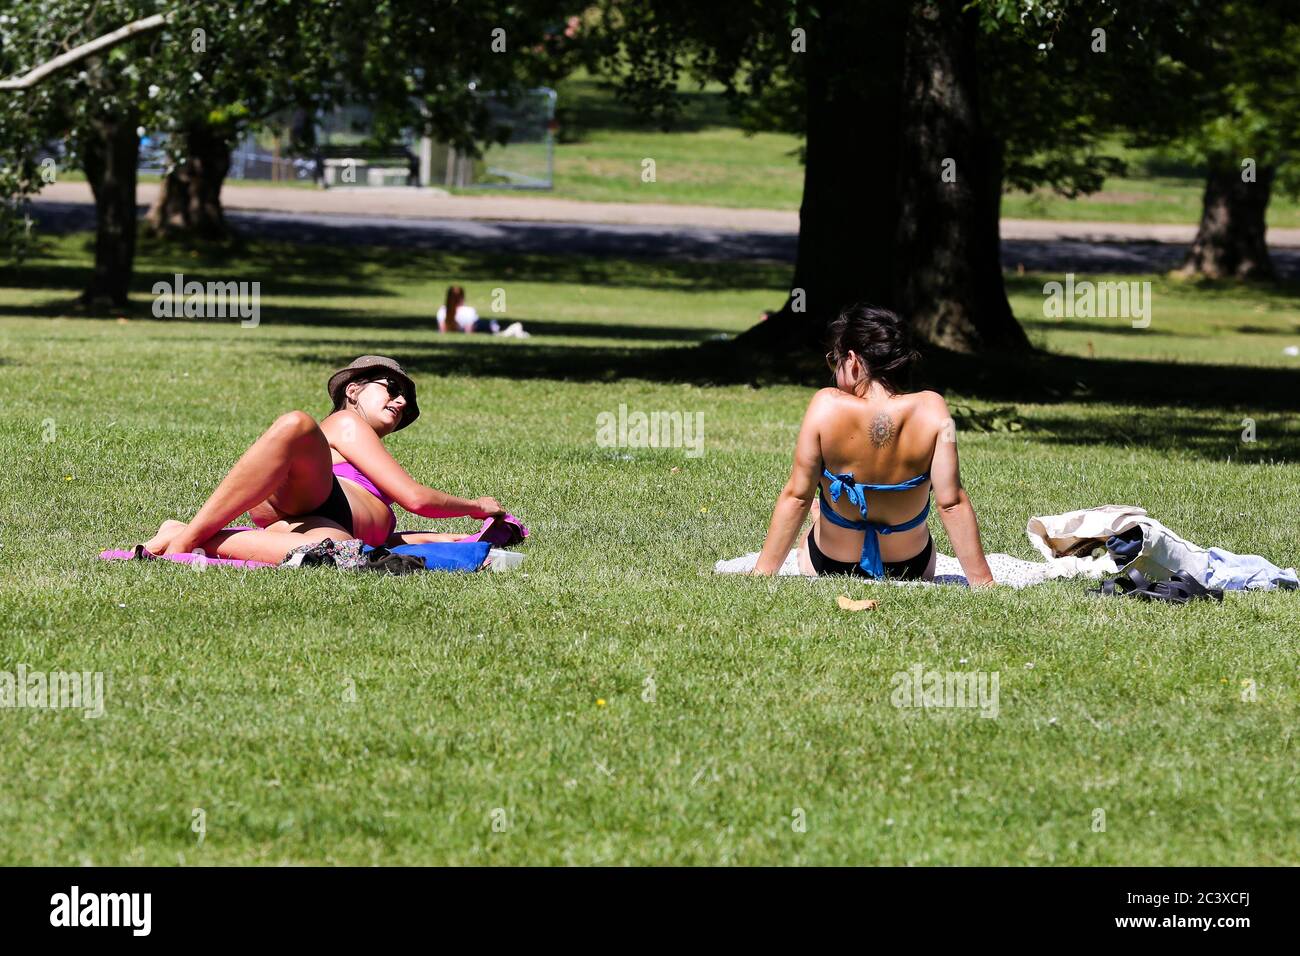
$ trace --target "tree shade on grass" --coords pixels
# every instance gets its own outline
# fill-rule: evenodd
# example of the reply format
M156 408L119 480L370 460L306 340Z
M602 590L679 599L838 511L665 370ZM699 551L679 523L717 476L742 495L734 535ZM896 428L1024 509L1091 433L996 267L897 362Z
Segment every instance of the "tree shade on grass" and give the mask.
M63 314L89 261L88 237L49 240L39 261L0 271L0 447L9 468L0 507L0 617L7 633L0 669L104 671L105 717L60 711L4 710L0 757L7 769L0 858L4 863L488 863L1287 864L1300 850L1289 734L1300 716L1295 665L1297 594L1231 595L1223 606L1156 607L1088 598L1080 581L985 594L836 582L715 578L712 561L758 548L810 390L806 384L698 384L726 371L684 361L683 347L744 328L785 281L778 267L422 254L401 250L253 244L243 255L142 244L136 298L174 271L264 282L263 322L83 319ZM959 424L963 469L990 548L1032 558L1023 532L1026 516L1112 501L1139 503L1188 538L1296 565L1300 437L1292 406L1300 371L1281 347L1300 341L1300 302L1292 290L1153 282L1159 306L1151 325L1042 318L1041 275L1008 278L1010 304L1051 370L1031 389L1005 368L950 388L948 401L980 411L1014 400L1021 430L984 432ZM419 480L453 490L498 494L534 529L520 574L384 579L321 573L233 572L97 562L96 551L135 542L162 518L194 509L252 438L287 408L326 411L325 376L358 353L396 354L417 376L424 416L389 444ZM1000 673L1000 715L893 707L893 676L920 664L927 670ZM704 413L706 452L597 446L597 416L620 407ZM505 288L508 313L538 334L524 342L438 338L431 319L441 291L458 280L478 304ZM837 595L880 600L873 612L840 611ZM204 843L190 830L196 808L206 813ZM1241 441L1243 417L1255 421L1257 442Z

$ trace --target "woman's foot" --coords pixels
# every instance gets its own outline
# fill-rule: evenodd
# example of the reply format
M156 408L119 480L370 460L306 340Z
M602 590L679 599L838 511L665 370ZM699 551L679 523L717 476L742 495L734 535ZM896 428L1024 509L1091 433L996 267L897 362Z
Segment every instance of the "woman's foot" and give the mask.
M143 544L144 549L155 556L163 554L177 534L186 527L186 523L178 520L166 520L160 526L155 536Z

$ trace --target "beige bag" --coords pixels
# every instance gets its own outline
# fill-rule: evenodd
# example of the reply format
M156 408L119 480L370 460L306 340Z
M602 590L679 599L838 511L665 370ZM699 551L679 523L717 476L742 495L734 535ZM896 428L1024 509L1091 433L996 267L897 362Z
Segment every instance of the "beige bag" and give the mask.
M1199 580L1205 580L1208 573L1209 554L1207 550L1178 536L1158 521L1151 519L1143 507L1129 505L1106 505L1062 514L1030 518L1025 530L1031 543L1053 567L1049 577L1068 577L1082 574L1093 578L1123 570L1104 548L1107 539L1136 527L1141 528L1143 539L1140 555L1122 567L1134 567L1153 580L1166 580L1176 571L1187 571ZM1096 542L1092 555L1066 554L1087 546L1087 542Z

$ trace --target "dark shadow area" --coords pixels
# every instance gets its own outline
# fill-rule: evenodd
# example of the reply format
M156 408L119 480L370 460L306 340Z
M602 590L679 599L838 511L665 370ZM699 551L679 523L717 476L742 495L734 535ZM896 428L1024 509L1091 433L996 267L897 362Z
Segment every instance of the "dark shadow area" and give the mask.
M988 355L975 357L932 350L926 360L925 380L954 391L989 401L1045 403L1064 401L1093 405L1168 405L1202 410L1238 408L1259 411L1294 411L1300 382L1300 369L1104 358L1085 358L1037 351L1022 356Z
M673 265L703 266L697 281L708 282L708 267L719 262L761 264L780 271L775 288L786 285L797 248L797 234L683 226L432 219L386 219L381 217L229 211L226 218L246 241L266 239L305 246L304 254L330 245L336 248L324 257L335 262L345 259L348 250L369 246L369 253L397 256L432 252L471 253L488 257L546 256L555 261L565 256L597 260L664 260ZM1017 269L1059 277L1067 273L1162 274L1181 266L1189 248L1185 244L1142 241L1004 240L1000 243L1003 266L1014 274ZM55 234L87 230L93 227L93 206L37 201L31 209L42 230ZM1278 276L1286 281L1300 279L1300 248L1275 247L1269 251Z
M356 216L290 216L283 214L240 212L227 216L237 227L259 238L296 242L315 242L471 252L589 256L607 258L688 260L697 262L748 261L793 262L798 239L792 234L738 231L720 228L616 224L465 220L398 220Z
M392 247L404 250L432 250L489 253L568 255L610 258L690 260L703 263L740 260L793 263L798 239L794 233L743 231L722 228L645 225L444 219L397 219L374 216L226 210L226 220L245 240L266 239L293 243L350 246ZM30 210L42 230L54 235L93 229L93 208L87 204L34 202Z
M1255 335L1262 335L1279 336L1300 334L1300 325L1294 325L1289 328L1281 327L1277 327L1271 328L1258 326L1247 325L1234 328L1233 331L1240 334Z
M432 310L427 318L400 312L377 312L373 310L339 309L316 306L285 306L263 302L260 307L259 322L265 325L296 325L332 328L414 330L424 327L433 335L438 335ZM152 301L136 297L128 309L116 308L87 312L75 296L65 295L51 298L37 305L0 305L0 316L55 318L69 316L80 318L114 320L121 317L136 321L219 325L240 322L239 314L231 310L230 317L155 317L152 312Z
M1088 416L1034 416L1032 433L1035 441L1046 444L1116 447L1166 451L1222 461L1229 459L1242 463L1300 460L1300 429L1284 427L1275 417L1266 418L1254 407L1233 412L1226 408L1216 411L1184 412L1176 417L1153 412L1135 415L1129 410L1090 409ZM1247 419L1255 423L1254 441L1243 441Z
M263 302L258 321L265 326L300 326L334 329L396 330L427 333L430 342L449 349L479 344L492 338L490 333L463 334L438 332L432 306L426 316L401 312L331 308L316 305L298 306ZM681 327L551 321L513 314L498 318L503 327L514 321L521 322L530 336L549 338L585 338L650 342L703 342L719 334L717 329L701 327ZM154 317L151 302L133 299L132 308L87 312L74 296L63 293L37 305L0 305L0 316L52 318L66 316L112 320L123 317L136 321L222 325L240 321L239 314L232 312L229 317ZM373 349L386 346L397 352L411 347L410 341L394 340L367 345ZM354 340L313 338L317 345L336 344L344 348L356 344Z
M703 341L719 336L719 330L715 328L636 325L620 325L536 319L512 315L499 318L503 325L509 322L520 321L528 332L534 336L609 339L624 339L648 341Z
M1057 319L1036 317L1031 319L1021 318L1021 324L1029 331L1072 331L1099 334L1129 334L1147 336L1171 336L1177 333L1158 328L1154 325L1144 328L1133 328L1130 319L1121 318L1101 319L1094 321L1085 321L1077 319Z
M136 265L139 274L222 267L222 277L264 281L267 290L275 275L302 273L319 276L331 284L352 280L371 286L386 279L421 280L436 276L463 283L484 279L639 288L680 288L698 291L788 287L796 240L793 235L668 227L439 220L370 220L363 217L297 217L302 223L280 224L275 214L228 214L233 221L247 215L261 217L246 225L240 244L169 245L142 237ZM18 287L35 287L31 278L43 266L35 256L23 264L0 269L0 282L13 276ZM44 216L59 203L37 203L32 210L50 234L80 231L60 229L57 219L47 222ZM76 268L63 266L70 278L62 281L68 288L78 288L86 276ZM147 292L150 286L137 281L133 288ZM717 261L727 261L727 269L718 269ZM88 273L91 247L86 247Z
M1189 248L1187 244L1146 241L1089 241L1073 239L1038 240L1007 240L1001 242L1001 257L1004 267L1013 271L1022 267L1028 271L1062 276L1069 271L1079 274L1112 273L1123 274L1168 272L1181 267ZM1283 279L1300 279L1300 249L1285 247L1272 247L1270 254L1277 275ZM1037 286L1041 293L1042 281Z
M259 266L241 263L236 268L221 272L211 261L195 260L193 264L178 261L175 266L182 270L183 282L260 282L262 295L313 297L345 296L388 297L397 294L374 281L377 277L355 278L344 281L334 273L337 281L287 279L273 261L260 260ZM0 268L0 285L10 288L75 290L80 287L89 272L88 267L32 260L18 266ZM154 268L152 263L139 264L132 278L132 293L152 297L154 284L162 282L173 288L175 272ZM323 276L331 274L326 270L320 270Z
M1114 276L1097 276L1088 280L1099 283L1113 281L1123 282L1150 281L1155 315L1175 309L1184 302L1201 304L1223 300L1240 307L1243 301L1253 299L1264 306L1275 306L1278 298L1291 300L1300 306L1300 276L1284 276L1271 280L1234 280L1186 279L1161 275L1129 278L1122 274ZM1033 299L1045 300L1044 285L1049 281L1063 282L1063 273L1040 272L1024 274L1004 273L1004 283L1009 295L1020 295ZM1033 321L1045 323L1080 321L1076 316L1057 320L1037 315ZM1127 320L1113 319L1118 325L1108 331L1115 331ZM1159 334L1153 327L1140 331L1151 334ZM1088 331L1103 331L1107 329L1097 328Z
M532 340L522 343L493 342L490 337L467 336L452 343L439 339L413 346L410 342L365 342L365 347L381 353L387 347L413 377L445 375L449 372L476 377L502 377L517 380L545 379L581 382L605 382L630 379L707 384L726 384L708 373L707 363L697 347L650 349L630 347L581 347L541 344ZM359 343L342 341L326 351L306 351L292 343L282 343L283 348L295 361L341 368L355 358ZM328 344L311 342L308 347Z

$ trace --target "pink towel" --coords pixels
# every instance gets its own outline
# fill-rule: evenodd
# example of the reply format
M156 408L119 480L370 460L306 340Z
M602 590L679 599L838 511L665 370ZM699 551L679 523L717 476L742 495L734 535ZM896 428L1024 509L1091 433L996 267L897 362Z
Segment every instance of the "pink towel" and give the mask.
M478 532L460 540L468 542L486 541L496 547L505 547L523 540L529 536L529 532L519 519L509 513L501 517L491 517L486 519Z
M143 560L164 560L184 564L204 563L210 565L251 568L276 567L273 563L260 561L201 556L193 553L183 553L163 556L150 556ZM130 560L136 558L136 551L132 550L107 550L100 552L99 557L105 560Z
M508 514L501 517L486 518L478 531L459 540L466 542L486 541L496 547L507 547L520 541L529 536L529 531L516 516ZM147 556L144 560L165 560L183 564L193 564L202 561L208 565L250 568L277 567L275 563L251 560L205 557L191 553L161 556ZM130 550L107 550L100 553L99 558L106 560L128 560L136 558L136 549ZM233 526L222 530L258 530L252 526Z

